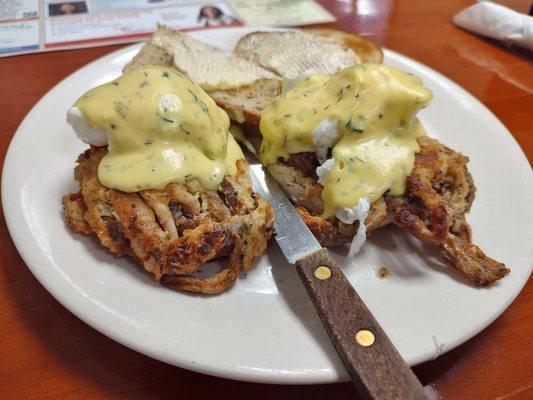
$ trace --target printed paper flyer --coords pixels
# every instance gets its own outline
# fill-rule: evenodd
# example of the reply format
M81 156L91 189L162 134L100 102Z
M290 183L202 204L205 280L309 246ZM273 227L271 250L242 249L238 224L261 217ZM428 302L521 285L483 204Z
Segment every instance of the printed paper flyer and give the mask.
M334 17L314 0L233 0L219 1L179 0L80 0L76 1L0 0L0 57L33 52L97 46L138 41L145 39L156 29L158 23L186 31L202 29L214 29L231 26L291 26L334 21Z

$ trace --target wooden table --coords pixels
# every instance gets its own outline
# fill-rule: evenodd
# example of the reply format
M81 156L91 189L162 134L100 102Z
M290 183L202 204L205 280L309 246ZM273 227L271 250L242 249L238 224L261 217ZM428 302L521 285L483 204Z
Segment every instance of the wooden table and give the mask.
M351 384L283 387L236 382L197 374L161 363L128 349L94 330L73 316L46 292L23 263L8 234L2 213L0 216L0 399L230 399L241 398L284 399L355 399L357 395ZM533 71L531 53L484 39L456 28L450 21L452 16L471 2L458 0L404 1L380 0L340 1L323 2L339 18L336 26L352 31L431 66L471 92L496 114L514 135L531 161L533 157ZM482 333L453 351L414 369L424 384L431 384L443 399L533 399L533 355L531 341L533 330L533 287L531 279L516 300L503 315ZM87 63L119 47L113 46L97 48L12 57L0 60L0 156L3 160L12 136L26 113L57 82ZM511 1L526 11L532 2Z

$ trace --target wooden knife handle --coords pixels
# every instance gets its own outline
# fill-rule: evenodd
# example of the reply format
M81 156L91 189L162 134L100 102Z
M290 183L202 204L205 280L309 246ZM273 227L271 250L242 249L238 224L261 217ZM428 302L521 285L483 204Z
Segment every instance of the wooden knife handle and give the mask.
M297 271L335 347L359 392L366 399L386 400L391 399L411 400L426 399L422 386L410 368L402 358L378 323L326 249L322 249L302 258L296 262Z

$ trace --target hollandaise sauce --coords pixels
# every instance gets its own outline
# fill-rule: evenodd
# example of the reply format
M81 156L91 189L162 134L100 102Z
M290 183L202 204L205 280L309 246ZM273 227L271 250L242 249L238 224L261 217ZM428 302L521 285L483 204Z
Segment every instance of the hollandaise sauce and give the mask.
M97 128L109 132L108 152L99 164L98 177L102 185L128 192L149 189L162 189L171 182L185 183L191 179L198 179L201 185L208 190L216 189L226 175L236 174L236 161L244 157L240 148L228 130L230 124L227 114L196 84L179 72L156 67L146 67L123 75L118 79L90 90L74 104L79 108L88 122Z
M263 164L270 165L295 153L319 151L312 138L313 131L325 118L337 121L336 142L332 144L333 166L328 174L322 195L324 202L324 217L333 216L338 207L354 207L360 198L368 198L372 203L388 190L395 196L405 192L405 179L412 171L415 153L420 151L416 139L425 132L415 117L416 113L430 102L432 95L417 76L380 64L362 64L344 70L335 75L314 74L301 81L292 89L273 100L262 113L260 127L263 139L260 155Z

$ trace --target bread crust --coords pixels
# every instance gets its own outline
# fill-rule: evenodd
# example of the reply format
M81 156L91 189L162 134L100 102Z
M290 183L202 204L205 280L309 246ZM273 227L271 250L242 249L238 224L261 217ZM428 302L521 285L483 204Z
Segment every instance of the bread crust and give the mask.
M338 29L328 28L304 28L303 31L334 40L342 46L342 47L350 49L356 53L362 63L383 63L383 52L381 48L372 42L365 39L364 38L353 33Z

